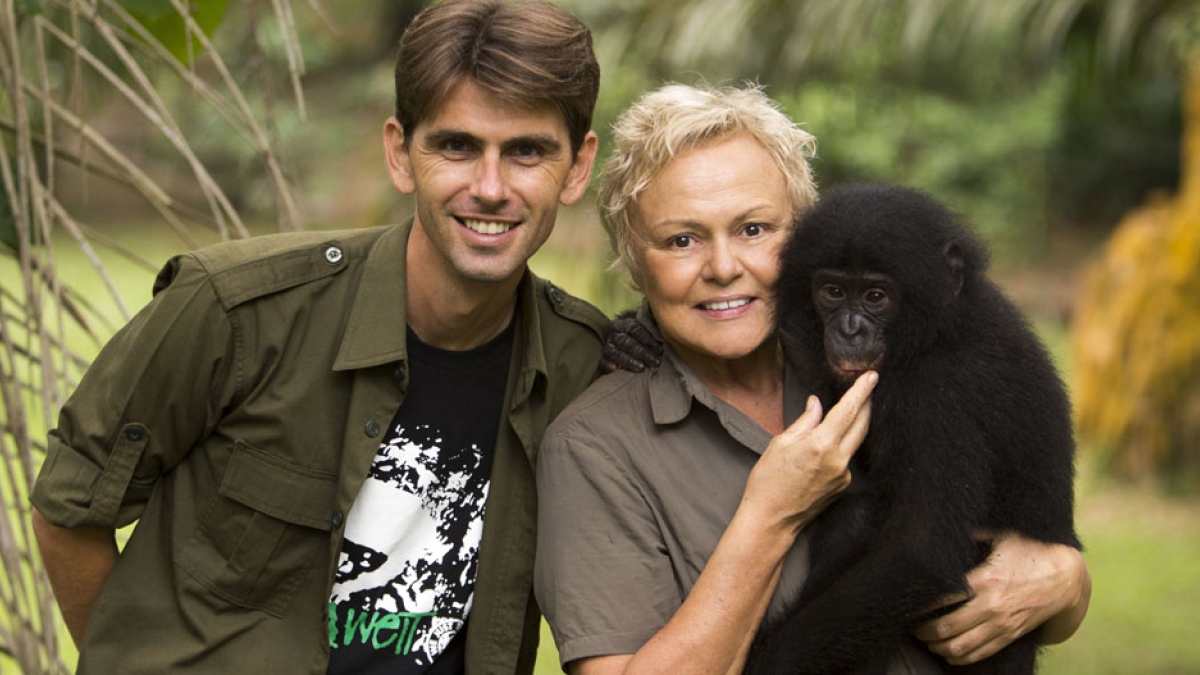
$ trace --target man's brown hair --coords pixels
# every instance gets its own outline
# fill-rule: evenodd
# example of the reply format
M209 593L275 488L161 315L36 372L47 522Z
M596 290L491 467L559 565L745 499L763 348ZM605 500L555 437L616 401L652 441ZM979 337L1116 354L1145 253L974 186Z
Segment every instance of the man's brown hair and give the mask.
M521 0L511 3L500 0L448 0L421 11L403 34L395 70L396 116L408 139L418 123L431 117L455 86L465 78L508 103L531 108L552 106L563 115L573 152L577 152L590 128L599 88L599 66L595 58L590 31L570 13L542 0Z

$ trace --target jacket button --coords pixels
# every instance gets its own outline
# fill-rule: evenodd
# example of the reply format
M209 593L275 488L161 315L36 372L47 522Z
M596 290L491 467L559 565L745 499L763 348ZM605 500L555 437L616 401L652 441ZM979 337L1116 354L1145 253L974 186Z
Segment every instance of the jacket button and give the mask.
M342 261L343 257L343 252L338 246L331 246L325 250L325 258L329 264L336 264Z
M124 430L124 435L127 440L133 442L141 441L145 436L145 430L143 427L135 425L136 426L130 426Z
M335 511L331 517L331 525L333 529L338 529L343 525L344 521L344 514L340 511Z
M393 368L393 374L396 379L401 380L403 379L405 370L403 363L397 363Z
M364 432L368 437L373 438L377 437L381 431L381 425L375 420L369 420L364 427Z
M556 304L561 305L563 302L563 295L561 291L555 286L551 286L549 292L550 297L552 301Z

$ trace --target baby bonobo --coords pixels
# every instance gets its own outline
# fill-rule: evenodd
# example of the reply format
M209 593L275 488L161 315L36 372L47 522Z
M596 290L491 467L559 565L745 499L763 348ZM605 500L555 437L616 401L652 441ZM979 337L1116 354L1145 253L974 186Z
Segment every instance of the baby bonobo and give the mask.
M751 653L747 673L883 673L913 627L947 593L966 590L965 574L985 557L973 534L1012 531L1038 540L1080 547L1073 525L1073 440L1068 398L1048 355L1013 304L985 277L986 251L952 212L922 192L902 187L867 185L830 190L801 220L781 256L781 275L776 290L776 319L790 362L828 410L861 371L878 370L869 435L851 463L852 486L811 525L811 571L798 603L782 621L764 627ZM966 667L945 666L946 672L1020 674L1035 671L1037 635L1030 633L986 660Z

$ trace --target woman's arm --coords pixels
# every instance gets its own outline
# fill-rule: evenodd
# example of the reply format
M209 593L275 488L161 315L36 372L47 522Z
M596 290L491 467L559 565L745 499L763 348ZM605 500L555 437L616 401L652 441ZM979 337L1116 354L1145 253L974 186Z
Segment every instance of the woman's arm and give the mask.
M992 655L1026 633L1040 627L1039 640L1048 645L1065 641L1077 630L1087 612L1091 591L1090 575L1081 553L1068 545L1042 543L1011 532L988 537L994 549L987 560L968 574L967 580L971 590L969 597L950 597L945 604L967 600L961 607L941 617L922 624L913 633L931 649L954 665L973 663Z
M869 394L878 378L873 372L859 380L823 420L820 404L812 397L804 414L770 444L751 473L740 505L691 592L667 624L634 654L583 658L567 665L574 675L607 675L645 673L739 673L780 576L783 560L798 534L849 482L848 462L866 434L870 411Z

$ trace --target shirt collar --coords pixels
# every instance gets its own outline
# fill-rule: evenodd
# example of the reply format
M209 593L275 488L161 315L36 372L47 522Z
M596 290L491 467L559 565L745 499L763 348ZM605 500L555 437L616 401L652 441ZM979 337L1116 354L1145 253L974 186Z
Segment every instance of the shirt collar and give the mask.
M678 424L690 415L694 401L713 411L727 431L746 447L760 453L765 449L771 438L770 434L735 408L717 397L700 378L664 340L664 363L650 373L649 396L653 419L657 425ZM803 413L807 393L790 366L785 363L784 404L785 423L789 425ZM637 319L656 337L662 341L661 332L645 302L638 311Z
M637 314L638 321L655 337L663 342L664 358L662 365L651 372L649 387L649 396L652 413L655 423L661 425L670 425L684 421L691 409L694 398L710 408L714 408L714 397L700 379L663 339L661 332L651 312L647 303L643 303Z

